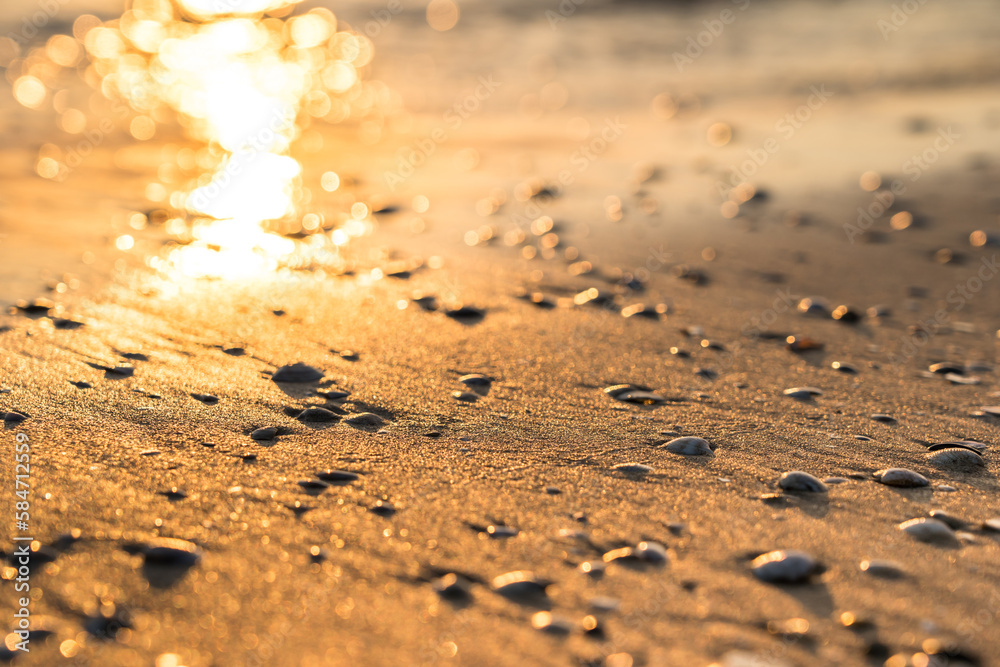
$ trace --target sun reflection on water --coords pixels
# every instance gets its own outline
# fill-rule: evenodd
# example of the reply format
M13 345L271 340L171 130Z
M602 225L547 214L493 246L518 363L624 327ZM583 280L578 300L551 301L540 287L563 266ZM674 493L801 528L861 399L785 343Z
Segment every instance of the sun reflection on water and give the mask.
M127 128L134 138L145 141L155 136L159 124L177 120L187 135L201 146L185 159L197 167L185 177L163 178L185 172L180 168L159 170L168 189L155 183L146 191L169 202L170 216L165 229L176 240L169 254L148 259L154 269L199 277L247 278L282 267L307 268L337 265L340 246L371 229L370 207L357 201L347 210L322 213L308 210L313 193L304 185L302 164L292 155L292 147L313 121L380 120L379 101L387 98L382 83L361 80L374 52L370 40L339 24L333 13L320 7L294 16L298 0L134 0L119 19L103 22L92 16L79 17L72 35L57 35L12 64L8 71L16 99L34 110L51 103L60 114L60 128L85 134L87 115L57 99L61 70L74 69L108 101L127 105ZM36 170L42 177L63 181L75 166L73 155L48 144L40 153ZM330 182L340 176L327 170L321 181L325 192Z

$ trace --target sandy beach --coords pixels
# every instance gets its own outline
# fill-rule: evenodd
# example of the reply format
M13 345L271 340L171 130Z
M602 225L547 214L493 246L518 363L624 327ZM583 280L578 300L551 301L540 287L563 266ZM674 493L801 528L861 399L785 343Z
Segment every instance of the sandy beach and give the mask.
M305 3L294 14L326 6L361 39L357 85L302 105L290 147L260 152L297 163L295 214L213 237L225 220L201 224L174 193L210 187L230 157L224 122L208 142L199 123L116 103L95 91L126 78L128 61L93 38L89 82L86 51L60 71L10 37L37 5L13 2L0 13L7 81L0 99L0 413L5 413L0 540L0 660L17 665L511 665L765 667L836 665L943 667L1000 665L1000 499L995 448L1000 444L1000 97L1000 17L992 3L839 3L465 2L450 28L447 2L430 3ZM123 15L119 2L64 2L32 44L79 29L80 14L107 22ZM269 181L236 192L240 211L266 209ZM24 596L30 599L30 635L16 633ZM16 483L23 451L30 453L30 478ZM17 588L26 544L30 588ZM27 75L43 82L44 100L36 101ZM30 503L30 520L20 527L17 502Z

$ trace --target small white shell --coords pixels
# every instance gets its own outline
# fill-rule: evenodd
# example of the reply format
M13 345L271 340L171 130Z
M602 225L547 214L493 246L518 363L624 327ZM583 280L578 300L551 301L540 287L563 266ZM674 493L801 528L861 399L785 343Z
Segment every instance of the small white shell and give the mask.
M876 577L887 579L895 579L905 577L905 572L902 566L897 562L886 560L863 560L859 566L862 571Z
M934 509L927 514L930 518L938 520L944 523L954 530L960 530L965 528L969 525L967 521L940 509Z
M572 631L573 625L571 621L563 617L554 615L548 611L539 611L532 616L531 623L534 628L540 631L556 635L567 635Z
M878 471L874 474L875 478L881 483L886 485L903 488L910 488L928 486L930 481L922 475L911 470L903 468L891 468Z
M942 468L964 472L976 472L985 467L985 462L982 456L968 449L956 448L952 449L942 449L928 455L927 458L933 465Z
M606 563L611 563L617 561L628 563L645 562L660 565L667 563L669 559L666 549L657 542L643 542L639 543L636 547L624 547L612 550L604 554L602 560Z
M759 556L751 563L752 572L757 578L770 583L801 583L807 581L811 576L820 572L822 568L814 558L805 552L794 550L777 550Z
M622 463L614 466L614 470L626 475L643 475L651 473L654 469L648 465L637 463Z
M793 471L784 473L778 483L778 486L785 491L823 493L828 490L827 486L820 480L811 474L800 471Z
M689 456L714 456L713 447L707 440L697 437L680 437L672 440L666 443L665 448L668 451L675 454Z
M923 542L941 544L957 544L958 542L954 532L948 525L941 521L929 518L915 518L899 524L898 528L918 540Z
M533 572L522 570L505 573L496 577L492 580L492 587L495 592L505 597L515 599L537 599L545 596L548 582L537 579Z
M822 395L823 391L818 388L814 387L793 387L783 391L784 395L788 397L806 401L811 400L815 396Z
M652 563L666 563L668 560L668 555L664 546L656 542L651 542L643 541L638 544L635 550L636 556L641 560Z
M376 414L368 412L353 415L346 418L344 422L351 425L361 427L376 427L381 426L387 423L385 419Z

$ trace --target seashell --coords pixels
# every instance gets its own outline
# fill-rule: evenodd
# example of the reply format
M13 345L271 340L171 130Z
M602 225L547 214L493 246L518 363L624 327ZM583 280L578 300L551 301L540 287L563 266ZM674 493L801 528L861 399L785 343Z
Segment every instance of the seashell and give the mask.
M805 352L822 350L825 345L820 341L806 337L800 336L788 336L786 339L787 348L793 352Z
M837 361L831 362L831 368L840 372L847 374L857 374L858 370L853 366L849 364L843 362Z
M469 386L487 387L491 385L493 381L492 377L480 374L468 374L459 378L459 382Z
M926 456L929 462L937 467L963 472L977 472L985 467L985 461L975 450L963 448L944 448Z
M295 418L299 421L307 423L326 423L340 420L340 416L333 412L325 408L317 407L309 407L298 414Z
M464 577L460 577L454 573L448 573L432 581L432 586L436 593L444 598L454 600L461 600L470 597L471 593L468 581Z
M271 377L272 381L284 383L302 383L317 382L323 378L323 373L314 368L303 363L297 363L280 367Z
M828 488L823 482L811 474L799 471L791 471L783 474L777 485L786 492L801 492L822 493L827 492Z
M766 504L774 506L788 505L793 502L793 499L783 494L777 493L766 493L759 496L759 499Z
M14 307L25 313L38 314L43 314L56 307L56 304L50 299L39 297L30 302L22 299L17 300Z
M538 579L532 571L519 570L506 573L495 577L492 582L492 588L497 594L512 600L524 602L534 602L543 600L546 596L546 589L551 582Z
M960 385L977 385L981 384L981 379L977 376L966 376L954 373L949 373L944 376L947 381L953 384Z
M327 483L317 480L305 479L303 480L299 480L297 483L303 490L310 494L317 495L330 487Z
M669 560L667 552L665 547L657 542L647 541L642 541L636 546L635 551L636 556L642 561L651 563L660 564L666 563Z
M905 577L905 573L901 565L893 561L885 560L863 560L859 566L861 571L865 572L873 576L886 579L896 579Z
M398 509L390 502L382 500L379 500L368 510L377 515L384 517L389 517L395 514Z
M891 311L889 307L882 305L876 305L868 308L866 312L867 316L872 319L886 318L891 316Z
M315 473L315 476L319 479L327 483L345 483L358 480L360 476L354 472L332 469L326 470Z
M829 306L823 299L816 297L802 299L798 304L798 310L803 314L823 316L828 316L830 312Z
M962 440L958 441L950 441L932 444L928 448L929 451L937 451L943 449L949 449L956 448L969 449L979 454L983 454L987 450L988 446L984 443L968 440Z
M941 521L954 530L960 530L965 528L969 525L968 522L960 518L950 514L944 510L938 509L929 511L928 516L931 518Z
M891 416L886 414L877 413L871 415L871 420L882 423L896 423L897 419Z
M846 305L840 305L832 311L831 315L832 319L836 320L843 323L854 324L861 320L862 316L860 312Z
M175 486L173 486L166 490L158 492L169 500L172 501L177 501L182 500L188 497L187 493Z
M278 432L277 427L262 427L251 432L250 437L255 440L270 440L275 438Z
M478 401L480 397L477 393L468 392L454 391L451 396L458 401L472 403Z
M944 375L951 374L956 374L960 375L965 373L965 365L948 362L934 363L927 368L932 373Z
M534 628L540 631L556 635L567 635L573 630L573 624L568 619L554 615L548 611L538 611L532 616L531 623Z
M625 475L645 475L651 473L654 469L651 467L643 464L635 463L622 463L614 466L614 470Z
M778 550L763 554L754 559L751 565L751 571L758 579L770 583L782 583L793 584L807 582L813 575L821 573L824 569L813 557L804 552L796 550Z
M316 395L331 401L341 400L346 398L352 394L348 391L327 389L320 389L315 392Z
M666 399L662 396L656 393L641 391L629 391L619 395L615 398L620 401L640 405L656 405L664 403Z
M14 411L3 413L3 421L8 426L12 426L26 421L29 417L27 415Z
M638 303L623 307L620 313L624 318L641 317L652 319L659 319L666 309L654 306L650 306L641 303Z
M1000 406L981 406L980 410L990 416L1000 418Z
M874 475L876 480L883 484L901 488L911 488L928 486L930 482L927 478L911 470L903 468L890 468L877 471Z
M898 528L921 542L940 544L958 544L958 541L952 529L945 523L936 519L926 518L915 518L899 524Z
M597 596L590 599L588 603L592 610L604 612L610 612L617 611L620 607L620 601L616 598L608 596Z
M153 565L183 567L190 567L196 564L200 559L201 551L194 543L176 538L158 538L140 546L139 551L143 554L146 564Z
M513 537L517 536L519 532L518 529L509 526L501 525L492 525L492 524L487 527L486 532L490 538L499 539Z
M666 401L664 397L658 394L652 393L649 388L640 385L624 384L610 386L604 389L605 393L617 400L624 402L642 405L654 405L662 403Z
M815 396L822 395L822 390L814 387L795 387L784 390L784 395L793 398L806 401L810 400Z
M699 437L681 437L668 441L664 448L668 451L675 454L687 456L714 456L714 451L715 447L708 441Z
M446 316L463 323L472 324L476 323L484 319L487 311L485 309L467 305L457 307L444 310Z
M627 563L642 563L663 565L668 562L669 558L666 549L660 543L643 541L635 547L623 547L609 551L603 555L602 560L606 563L618 562Z
M358 427L365 428L374 428L379 427L387 423L385 419L374 413L366 412L350 416L345 419L345 423Z

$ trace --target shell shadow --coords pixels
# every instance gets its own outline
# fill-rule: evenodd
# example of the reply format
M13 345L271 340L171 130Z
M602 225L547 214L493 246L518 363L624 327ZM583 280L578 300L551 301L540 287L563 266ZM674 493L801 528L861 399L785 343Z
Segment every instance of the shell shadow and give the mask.
M141 569L143 575L152 586L159 589L169 589L182 580L189 570L191 569L192 565L180 564L168 565L162 564L144 563Z
M785 584L775 586L797 600L801 605L820 618L830 618L834 613L836 606L832 596L826 584L821 582L813 582L797 585Z
M795 505L801 512L813 518L823 518L828 515L830 508L830 503L828 494L824 493L785 493L790 497L796 498L797 502Z

